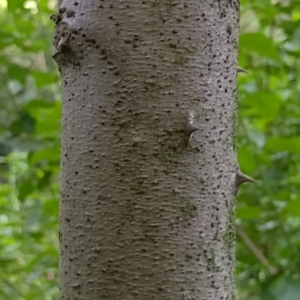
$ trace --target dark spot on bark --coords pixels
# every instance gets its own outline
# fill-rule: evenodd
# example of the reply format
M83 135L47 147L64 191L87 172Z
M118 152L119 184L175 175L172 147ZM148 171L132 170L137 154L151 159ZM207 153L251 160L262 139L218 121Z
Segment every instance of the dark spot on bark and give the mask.
M229 35L231 35L232 31L232 29L230 25L227 25L227 26L226 30Z
M75 11L71 9L69 10L68 10L66 14L67 18L71 18L71 17L75 16Z
M96 39L92 38L87 38L86 41L92 43L92 44L96 44Z

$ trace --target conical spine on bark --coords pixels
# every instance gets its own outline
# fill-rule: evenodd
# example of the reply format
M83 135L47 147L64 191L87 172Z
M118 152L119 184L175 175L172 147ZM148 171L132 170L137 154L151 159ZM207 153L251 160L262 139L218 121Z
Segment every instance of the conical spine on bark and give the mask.
M244 73L248 74L248 72L244 69L238 66L237 69L237 73Z
M53 15L49 18L56 24L54 32L53 44L55 48L54 50L53 57L56 57L57 54L62 51L70 48L70 44L71 30L69 25L67 22L63 21L64 15L62 15L66 12L66 8L61 8L57 14Z
M193 122L194 118L192 113L190 112L189 111L188 119L186 125L186 133L187 131L188 135L190 135L195 131L199 130L199 129Z
M236 182L237 186L239 186L244 183L246 182L257 183L254 179L249 176L245 174L240 171L238 171L236 175Z

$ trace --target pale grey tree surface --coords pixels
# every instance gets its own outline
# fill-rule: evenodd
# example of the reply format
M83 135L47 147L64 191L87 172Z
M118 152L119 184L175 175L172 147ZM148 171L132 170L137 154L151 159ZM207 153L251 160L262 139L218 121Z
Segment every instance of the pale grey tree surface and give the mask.
M61 72L63 101L60 226L60 273L62 300L82 299L87 300L106 299L209 300L234 299L235 230L234 215L238 167L234 147L236 96L237 48L239 9L238 0L176 0L127 0L121 1L63 0L58 15L51 17L56 23L54 41L55 57Z

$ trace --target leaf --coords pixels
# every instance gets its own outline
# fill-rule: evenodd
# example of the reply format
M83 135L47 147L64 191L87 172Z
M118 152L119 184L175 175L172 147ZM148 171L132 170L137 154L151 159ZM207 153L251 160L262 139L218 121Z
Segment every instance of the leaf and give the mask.
M31 115L26 112L21 112L19 118L10 125L10 130L17 136L25 132L30 134L34 132L34 129L36 124L35 120Z
M242 104L247 105L247 110L244 112L252 116L259 116L265 120L266 121L273 121L279 115L282 102L281 98L279 96L272 92L265 90L260 90L260 91L250 94L244 99Z
M273 295L272 294L269 290L262 290L261 293L261 299L266 300L277 300L277 298Z
M18 191L19 191L18 197L20 201L24 201L24 200L29 194L33 192L35 186L32 179L31 178L27 178L29 179L26 179L20 183L19 182L19 187Z
M242 147L238 149L238 160L240 165L241 171L242 169L244 173L252 173L255 168L257 167L253 158L253 157L247 147Z
M244 207L238 207L236 211L236 217L239 219L257 219L261 213L261 209L259 207L255 206L248 206Z
M300 217L300 198L298 197L299 198L289 201L286 207L285 208L285 212L289 213L289 215L292 215L296 217Z
M54 147L55 148L45 148L41 150L36 152L30 156L29 161L31 165L36 165L37 163L44 162L53 161L58 163L60 159L60 154L59 149Z
M37 186L39 190L40 190L50 185L51 178L52 174L53 173L49 171L45 171L44 175L42 177L38 179Z
M283 278L272 288L270 290L276 300L299 300L300 290L300 281L298 281L288 278Z
M7 5L8 11L13 13L17 10L20 9L24 9L24 4L26 0L8 0L7 3Z
M249 130L248 135L249 139L254 143L255 143L257 147L262 148L265 144L266 137L265 136L262 132L255 130Z
M285 152L285 151L296 154L300 154L300 137L270 137L267 141L267 148L274 153L275 152Z
M260 33L246 33L241 35L240 40L240 48L243 49L248 50L246 51L257 53L261 55L272 59L280 63L281 63L281 59L279 54L275 46L273 41L265 36L264 34Z
M36 118L37 122L35 131L36 135L54 139L58 140L57 139L59 138L60 130L61 102L55 102L52 107L48 108L47 107L43 108L41 108L31 109L35 111L34 116L35 114Z
M30 101L25 105L23 107L24 110L32 114L33 115L37 112L36 109L41 108L48 108L55 105L55 103L40 99L34 99Z
M34 77L37 89L47 85L57 82L56 74L51 73L47 73L39 71L30 72L32 73L30 74Z
M7 74L7 76L11 78L11 79L15 79L22 83L23 84L25 84L27 76L28 76L29 71L27 68L21 67L17 65L10 65Z

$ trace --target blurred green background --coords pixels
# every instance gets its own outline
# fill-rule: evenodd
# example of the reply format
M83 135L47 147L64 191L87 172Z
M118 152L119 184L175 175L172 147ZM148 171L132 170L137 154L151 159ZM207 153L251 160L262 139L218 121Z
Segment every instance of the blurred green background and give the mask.
M238 195L237 214L237 288L238 300L300 300L300 136L300 85L297 79L300 72L300 0L241 0L241 8L239 65L247 70L250 74L240 74L238 81L238 157L243 172L258 180L258 184L243 185ZM57 227L59 190L58 179L59 169L60 101L59 76L51 56L53 23L49 18L56 8L56 1L40 0L0 0L0 214L0 299L31 300L58 300L58 250Z

